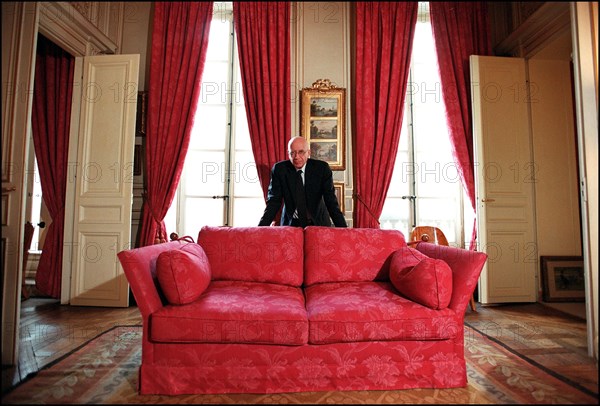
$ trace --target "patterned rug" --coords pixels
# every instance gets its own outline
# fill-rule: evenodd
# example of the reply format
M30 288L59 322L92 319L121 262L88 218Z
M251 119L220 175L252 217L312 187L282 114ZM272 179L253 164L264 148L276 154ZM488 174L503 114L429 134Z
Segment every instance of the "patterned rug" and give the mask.
M307 392L258 395L250 394L196 395L162 396L150 395L139 396L136 390L141 354L141 326L118 326L100 335L72 353L55 362L27 379L2 397L2 404L73 404L77 403L130 404L142 403L159 404L381 404L419 403L453 404L598 404L598 394L585 389L522 358L498 344L491 338L470 327L465 327L465 352L467 360L468 386L464 388L450 389L416 389L397 391Z

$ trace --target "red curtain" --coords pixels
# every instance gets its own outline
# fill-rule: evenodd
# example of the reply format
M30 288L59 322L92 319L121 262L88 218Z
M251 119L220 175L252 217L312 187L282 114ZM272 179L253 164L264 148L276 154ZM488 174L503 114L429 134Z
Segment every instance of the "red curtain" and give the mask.
M287 143L291 136L290 77L290 2L233 2L234 24L237 36L238 48L245 104L254 158L257 166L258 175L265 198L270 180L270 170L275 163L287 158Z
M474 211L476 206L475 195L472 120L470 89L470 70L469 59L470 55L491 55L491 49L486 2L429 2L432 28L440 69L442 92L446 108L447 122L453 148L453 155L459 171L464 188L471 202ZM474 224L470 249L474 248L476 241L476 228Z
M411 57L412 45L417 18L418 2L356 2L356 61L354 95L354 114L353 151L355 200L353 217L354 227L379 228L378 218L381 214L393 171L399 142L403 113L403 108Z
M35 152L39 170L43 199L52 220L48 228L36 276L36 288L41 292L53 298L60 298L61 288L66 187L68 163L68 149L75 60L72 56L39 34L38 38L35 70L34 93L32 112L32 134Z
M140 241L141 246L149 245L167 240L165 224L163 220L175 195L188 147L201 87L201 77L205 62L213 7L213 2L156 2L154 10L148 103L148 120L146 140L146 197L144 203Z

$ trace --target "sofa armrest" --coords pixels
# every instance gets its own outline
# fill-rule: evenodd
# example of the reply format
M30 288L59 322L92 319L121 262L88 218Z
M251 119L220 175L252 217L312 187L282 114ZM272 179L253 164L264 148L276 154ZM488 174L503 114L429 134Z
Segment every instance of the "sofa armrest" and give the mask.
M429 257L443 260L449 265L452 270L452 297L449 306L452 309L459 315L464 315L466 308L476 286L481 272L488 255L482 252L472 251L450 246L443 246L425 242L421 242L416 245L416 249Z
M185 244L175 241L122 251L117 254L119 260L121 264L143 318L147 320L150 314L163 307L162 299L157 287L156 274L156 265L159 254L163 252L174 249L179 249Z

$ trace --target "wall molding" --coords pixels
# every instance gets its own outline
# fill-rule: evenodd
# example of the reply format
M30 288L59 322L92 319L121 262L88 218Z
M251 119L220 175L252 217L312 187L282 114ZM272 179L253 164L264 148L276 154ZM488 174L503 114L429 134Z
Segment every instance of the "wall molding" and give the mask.
M73 55L74 56L81 56L103 54L115 54L118 50L118 46L76 8L71 4L67 2L39 2L40 7L39 16L39 32ZM117 18L117 21L122 21L122 7L121 9L121 18ZM108 27L110 23L104 23Z
M495 55L507 55L526 58L532 56L547 43L570 29L571 22L570 17L569 3L565 2L547 2L530 15L525 21L494 48Z

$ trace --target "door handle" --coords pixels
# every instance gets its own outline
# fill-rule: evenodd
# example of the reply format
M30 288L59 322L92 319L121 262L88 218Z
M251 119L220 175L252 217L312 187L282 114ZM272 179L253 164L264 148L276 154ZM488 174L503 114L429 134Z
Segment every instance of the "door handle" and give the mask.
M495 199L486 199L488 198L480 200L485 203L491 202L495 202Z
M212 199L222 199L224 200L229 198L229 196L227 195L224 195L220 196L212 196Z
M400 197L403 199L407 199L412 200L416 199L416 196L414 195L407 195Z

